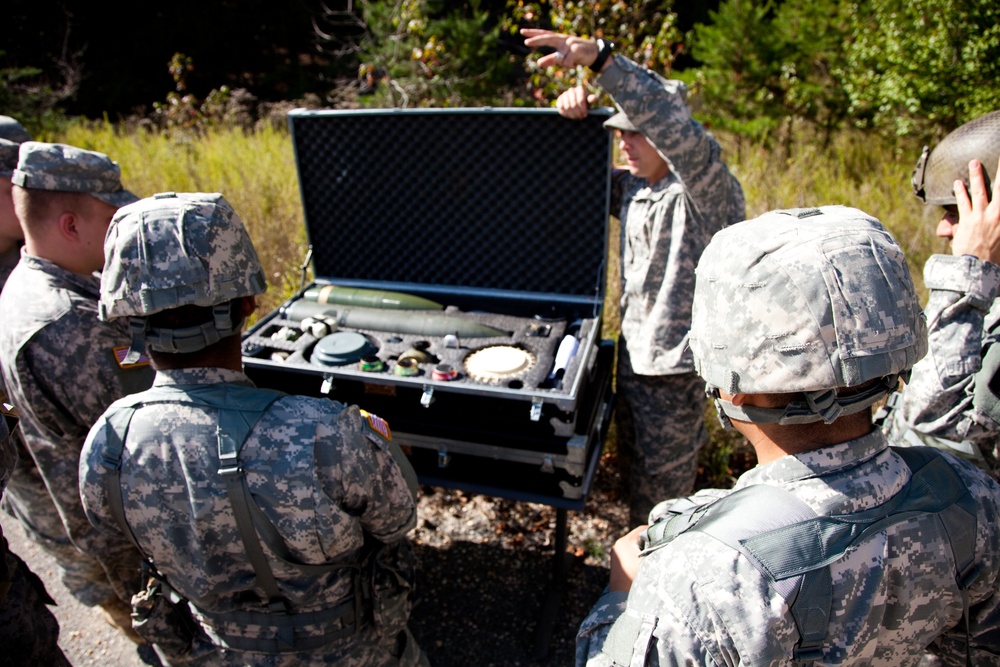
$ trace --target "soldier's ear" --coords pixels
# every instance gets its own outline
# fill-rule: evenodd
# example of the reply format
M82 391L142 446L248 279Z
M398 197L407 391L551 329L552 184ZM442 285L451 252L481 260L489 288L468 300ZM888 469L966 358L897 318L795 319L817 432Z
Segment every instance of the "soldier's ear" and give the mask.
M58 216L56 224L59 236L66 240L75 242L80 240L80 220L76 214L70 211L65 211Z

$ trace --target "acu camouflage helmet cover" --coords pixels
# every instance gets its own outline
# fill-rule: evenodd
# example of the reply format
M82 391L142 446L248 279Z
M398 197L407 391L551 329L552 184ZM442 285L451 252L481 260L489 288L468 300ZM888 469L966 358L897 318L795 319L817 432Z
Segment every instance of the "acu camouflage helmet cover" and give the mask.
M1000 153L1000 111L996 111L970 121L949 134L932 150L926 145L912 175L911 182L915 195L927 204L946 206L957 204L953 186L955 181L960 180L969 188L968 165L970 160L977 159L981 162L987 175L986 190L990 193L990 185L997 176L996 170Z
M697 370L710 386L731 394L805 394L806 401L795 407L802 414L740 414L739 419L758 422L801 423L821 420L829 422L841 415L859 411L893 389L900 374L905 374L927 351L926 323L902 249L879 221L860 210L841 206L827 207L774 211L719 231L707 247L697 268L690 340ZM878 378L886 378L875 396L847 400L835 395L837 389L857 386Z
M234 299L263 293L266 289L266 280L253 244L240 218L221 194L192 193L188 194L162 193L121 208L112 221L105 240L105 265L101 280L100 317L106 319L128 316L132 318L133 348L135 353L144 333L151 348L167 352L188 352L203 348L221 338L238 332L240 322L231 322L227 304ZM145 330L145 317L166 310L188 305L216 307L214 322L187 330Z

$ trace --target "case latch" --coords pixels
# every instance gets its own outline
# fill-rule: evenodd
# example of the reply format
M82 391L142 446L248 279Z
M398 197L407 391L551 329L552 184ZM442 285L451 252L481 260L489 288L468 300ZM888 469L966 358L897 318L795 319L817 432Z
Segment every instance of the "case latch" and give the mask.
M333 388L334 376L331 374L324 374L322 384L320 388L320 393L323 395L329 395Z
M443 448L438 450L437 465L440 469L447 468L450 463L451 458L450 455L446 449Z
M423 389L423 393L420 399L420 403L424 408L429 408L433 401L434 388L426 385Z
M530 413L530 417L531 421L536 422L540 420L542 411L543 401L539 398L533 398L531 404Z

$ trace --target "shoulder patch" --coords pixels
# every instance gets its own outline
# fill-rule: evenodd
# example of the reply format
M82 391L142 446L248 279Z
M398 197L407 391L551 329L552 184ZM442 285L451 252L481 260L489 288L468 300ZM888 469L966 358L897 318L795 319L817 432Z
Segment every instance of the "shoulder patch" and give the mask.
M360 413L369 429L375 431L391 443L392 439L391 431L387 422L383 419L362 409Z
M129 350L129 346L113 347L113 355L120 368L126 369L149 366L150 362L145 353L141 353L139 360L134 363L126 363L124 361Z

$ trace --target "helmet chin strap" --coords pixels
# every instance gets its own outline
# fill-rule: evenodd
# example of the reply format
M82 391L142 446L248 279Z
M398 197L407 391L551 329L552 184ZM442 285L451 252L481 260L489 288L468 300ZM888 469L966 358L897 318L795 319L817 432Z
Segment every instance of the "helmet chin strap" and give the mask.
M722 426L727 429L732 429L732 419L751 423L789 425L821 422L828 424L843 416L857 413L869 408L890 392L895 390L902 374L893 374L882 378L879 382L866 390L845 396L839 396L833 389L804 392L805 401L794 401L781 408L770 408L748 405L738 406L728 400L721 398L718 387L709 387L709 395L713 396Z
M130 347L123 363L134 363L138 360L145 344L155 350L170 353L189 353L201 350L223 339L241 332L244 317L240 317L234 322L231 313L231 307L229 301L212 307L213 320L197 325L180 328L166 328L150 327L145 317L131 317L130 328L132 336Z

